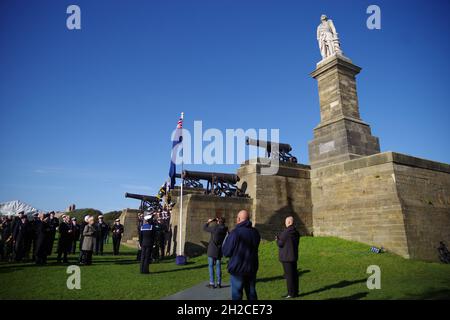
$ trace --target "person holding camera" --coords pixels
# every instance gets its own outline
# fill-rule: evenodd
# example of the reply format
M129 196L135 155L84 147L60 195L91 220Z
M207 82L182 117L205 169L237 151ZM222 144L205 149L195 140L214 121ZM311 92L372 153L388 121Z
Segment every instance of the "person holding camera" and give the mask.
M288 293L284 298L288 299L298 297L299 291L299 283L297 267L298 253L300 234L296 229L294 225L294 219L291 215L285 219L285 224L286 228L280 235L276 237L277 244L279 248L279 260L283 267L287 284Z
M229 229L225 225L225 218L220 217L213 219L209 219L203 227L204 231L211 233L211 235L207 250L209 270L209 288L221 288L221 267L222 249L222 245ZM217 281L215 283L214 270L214 266L216 270L216 275ZM216 224L212 226L209 225L213 222L216 222Z

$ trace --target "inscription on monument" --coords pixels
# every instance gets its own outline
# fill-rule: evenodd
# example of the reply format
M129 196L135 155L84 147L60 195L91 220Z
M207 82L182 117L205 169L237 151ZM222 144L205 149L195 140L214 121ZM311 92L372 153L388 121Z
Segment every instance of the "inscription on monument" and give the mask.
M328 142L319 144L319 153L322 154L335 150L335 144L334 140Z

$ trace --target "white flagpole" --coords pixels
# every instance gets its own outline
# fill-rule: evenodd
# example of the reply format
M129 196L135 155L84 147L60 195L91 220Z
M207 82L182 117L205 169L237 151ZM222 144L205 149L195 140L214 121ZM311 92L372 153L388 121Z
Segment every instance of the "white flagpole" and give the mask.
M183 170L183 166L184 158L183 160L184 155L183 144L183 137L181 132L181 138L182 136L181 143L181 155L182 159L181 164L181 177L180 198L180 206L179 221L179 225L180 229L179 232L179 255L182 256L183 254L182 233L182 225L183 201L183 187L184 183ZM184 112L181 113L181 119L183 124ZM183 130L183 126L182 129L180 130Z

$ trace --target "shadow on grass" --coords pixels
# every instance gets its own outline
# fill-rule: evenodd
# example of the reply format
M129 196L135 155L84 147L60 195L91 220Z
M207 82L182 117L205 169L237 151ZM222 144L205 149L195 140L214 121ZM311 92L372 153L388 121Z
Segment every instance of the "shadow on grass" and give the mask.
M263 278L257 278L257 282L267 282L279 280L285 279L283 274L278 276L269 277ZM309 270L298 270L298 275L301 276L303 274L308 273L311 271Z
M327 300L358 300L364 298L368 295L368 292L361 292L351 295L342 297L332 298Z
M154 272L152 273L154 274L158 274L174 272L190 270L200 269L208 267L208 264L203 264L199 265L190 267L183 268L185 267L180 267L176 269L165 270Z
M344 280L334 284L325 286L322 288L305 293L300 294L299 296L301 297L317 293L325 291L332 289L344 288L345 287L350 286L354 284L366 282L368 280L365 278L361 278L363 279L348 281L349 280Z
M404 299L413 300L450 300L450 289L437 289L435 290L428 290L422 293L413 295L407 295Z

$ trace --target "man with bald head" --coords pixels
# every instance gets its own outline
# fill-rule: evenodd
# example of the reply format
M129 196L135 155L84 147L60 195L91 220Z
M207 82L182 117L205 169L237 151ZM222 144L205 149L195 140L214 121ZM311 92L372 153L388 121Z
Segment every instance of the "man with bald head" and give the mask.
M228 265L228 271L231 276L231 282L232 300L242 300L244 289L248 300L257 300L256 285L256 276L258 268L258 249L260 241L260 235L257 229L253 228L249 217L249 213L245 210L241 210L238 214L236 221L236 225L232 232L230 232L222 247L223 255L230 258Z
M298 251L299 242L300 234L296 229L294 225L294 219L292 216L288 216L285 220L285 224L286 228L280 235L276 237L277 244L279 248L279 260L282 264L284 271L287 284L288 293L284 298L288 299L297 297L299 292L298 275L297 269Z

